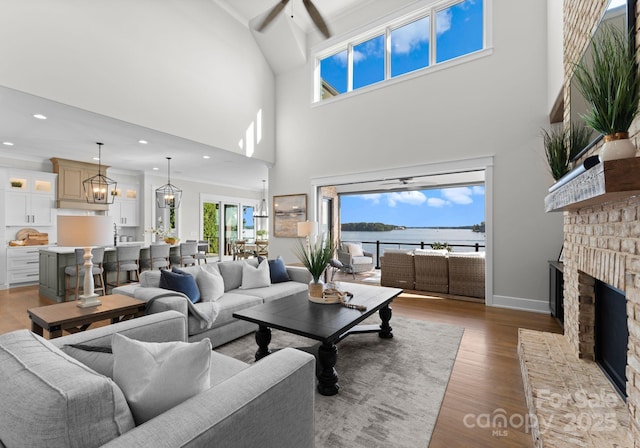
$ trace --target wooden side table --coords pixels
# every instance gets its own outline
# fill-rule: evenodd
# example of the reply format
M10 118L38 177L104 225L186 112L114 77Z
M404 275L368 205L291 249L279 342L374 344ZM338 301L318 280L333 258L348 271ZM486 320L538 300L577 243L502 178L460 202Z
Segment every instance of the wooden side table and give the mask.
M110 319L114 323L140 316L144 313L147 302L120 294L114 294L101 297L102 304L95 307L85 308L78 307L75 301L50 305L28 309L28 313L32 322L30 330L43 337L43 331L48 330L50 339L62 336L63 329L72 334L86 330L91 324L103 320Z

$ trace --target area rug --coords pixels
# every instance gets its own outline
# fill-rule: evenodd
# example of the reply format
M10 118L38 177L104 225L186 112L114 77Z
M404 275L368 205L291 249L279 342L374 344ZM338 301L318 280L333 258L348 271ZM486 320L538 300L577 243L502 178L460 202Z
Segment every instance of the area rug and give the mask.
M336 367L341 388L337 396L325 397L316 392L315 407L315 436L317 448L352 447L389 447L424 448L428 446L464 330L460 327L426 321L393 317L390 322L393 329L394 339L381 339L375 334L358 334L350 336L338 344L338 360ZM246 362L252 362L257 348L253 333L216 349L220 352ZM273 329L270 348L297 347L312 345L314 341ZM380 323L375 315L365 323Z

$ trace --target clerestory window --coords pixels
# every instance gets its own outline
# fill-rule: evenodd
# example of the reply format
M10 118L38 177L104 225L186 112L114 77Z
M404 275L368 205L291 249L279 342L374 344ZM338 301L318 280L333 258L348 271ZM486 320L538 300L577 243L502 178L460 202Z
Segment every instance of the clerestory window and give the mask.
M486 0L445 1L439 2L362 33L346 41L319 52L316 57L315 101L323 100L372 85L430 68L449 61L463 58L484 49L486 44L484 12Z

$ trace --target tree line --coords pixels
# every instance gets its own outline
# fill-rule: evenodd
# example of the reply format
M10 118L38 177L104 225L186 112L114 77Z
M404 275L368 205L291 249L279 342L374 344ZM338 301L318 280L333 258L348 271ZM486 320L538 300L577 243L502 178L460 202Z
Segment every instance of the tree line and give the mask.
M469 229L474 232L485 233L485 223L483 220L480 224L476 224L469 226L446 226L424 227L409 227L386 224L378 222L367 222L345 223L340 224L343 231L380 231L403 230L410 228L420 228L443 229Z
M378 222L373 223L371 222L359 222L355 223L343 223L340 228L344 231L390 231L396 229L404 229L404 227L386 224Z

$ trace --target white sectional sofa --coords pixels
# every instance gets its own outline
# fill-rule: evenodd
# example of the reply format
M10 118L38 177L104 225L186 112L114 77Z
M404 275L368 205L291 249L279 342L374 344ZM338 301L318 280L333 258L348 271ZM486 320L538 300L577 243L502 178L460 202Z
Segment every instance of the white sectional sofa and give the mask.
M112 292L127 295L148 301L147 314L171 310L175 310L185 315L188 319L188 340L194 342L208 337L214 348L258 329L257 325L233 318L232 314L237 311L263 303L291 296L299 296L301 300L308 300L308 284L311 279L309 272L301 267L286 267L286 272L291 280L272 284L262 287L243 289L243 265L247 263L254 268L258 265L258 259L248 259L205 264L198 266L180 268L181 270L194 276L200 285L199 276L205 276L202 272L221 275L224 283L224 294L212 303L207 301L193 303L183 294L160 288L160 270L144 271L140 277L140 283L126 285L115 288Z

